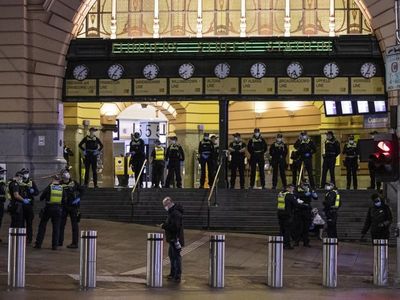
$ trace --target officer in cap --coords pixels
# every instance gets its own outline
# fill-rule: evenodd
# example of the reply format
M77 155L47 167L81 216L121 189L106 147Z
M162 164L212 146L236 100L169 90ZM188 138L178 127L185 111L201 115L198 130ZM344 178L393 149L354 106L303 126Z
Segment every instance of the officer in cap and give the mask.
M139 183L137 187L142 187L143 178L143 174L139 177L140 172L142 167L145 160L145 145L143 139L141 139L139 131L134 133L135 134L131 134L130 150L129 151L131 155L131 157L129 163L135 176L135 181Z
M184 151L181 145L177 143L178 139L175 135L169 139L171 142L166 151L166 157L168 173L165 183L165 188L169 188L175 174L176 186L178 188L182 188L182 184L181 167L183 165L185 158Z
M8 207L8 211L11 216L11 223L10 228L24 228L23 205L29 204L31 200L27 198L22 197L21 192L20 184L22 183L23 174L19 171L18 171L13 178L9 184L8 188L10 195L10 203Z
M297 205L297 200L295 194L294 195L295 187L293 184L289 184L286 188L286 190L279 193L277 201L277 213L279 224L280 230L280 234L284 239L284 244L283 248L288 250L293 249L291 242L292 231L294 215L294 210L296 203Z
M213 143L214 149L212 157L213 157L213 162L214 170L215 172L219 163L219 145L218 136L215 134L211 134L210 137L211 142Z
M321 188L325 188L326 180L328 169L330 174L330 179L333 184L335 184L335 170L336 158L340 153L340 146L339 142L335 137L332 131L328 131L326 134L325 147L325 152L323 156L323 162L321 182Z
M326 184L325 188L326 190L325 199L323 203L325 216L327 221L327 238L337 238L337 225L336 227L337 221L338 211L341 206L341 202L340 195L334 184L331 182Z
M155 141L155 146L152 152L151 151L152 165L152 186L156 188L160 187L160 183L162 187L163 185L165 162L165 152L164 147L161 146L161 142L158 140Z
M210 187L213 183L214 179L214 168L215 170L214 161L214 144L210 139L209 133L204 133L203 139L200 141L198 149L199 156L199 160L201 167L200 188L204 188L205 180L206 169L206 165L207 165L208 171L208 183Z
M311 188L315 190L315 184L313 176L312 156L316 151L316 147L314 143L309 137L306 131L302 131L300 134L299 139L295 142L294 147L298 152L298 154L303 164L304 168L307 172Z
M283 136L280 132L276 137L276 141L270 146L269 151L273 171L272 184L272 189L276 189L278 178L278 169L280 174L283 187L287 186L286 173L285 175L286 167L286 158L288 153L288 149L287 145L283 141Z
M347 189L350 189L352 179L353 181L353 187L356 191L358 185L357 176L358 164L359 148L358 144L354 139L354 135L349 135L349 136L348 140L344 146L343 151L342 153L346 155L344 162L345 168L346 166L347 178L347 186L346 184Z
M7 181L6 180L6 169L5 169L2 167L0 167L0 228L1 230L2 221L4 214L4 204L6 200ZM0 242L2 242L2 241L0 238Z
M230 189L234 189L236 180L237 170L239 170L240 184L240 188L244 190L244 167L245 159L246 143L242 142L241 139L240 133L236 133L232 136L234 136L234 141L229 144L228 150L231 156L231 160L230 164L231 168L231 172Z
M265 160L264 156L267 150L267 144L264 138L261 136L259 128L255 128L253 136L248 142L247 149L250 154L250 165L251 169L250 180L250 188L254 188L256 172L257 164L259 172L262 190L265 188L265 175L264 170Z
M381 188L381 182L376 181L376 168L377 168L375 164L376 163L376 159L375 155L371 154L369 157L368 166L370 178L370 187L369 185L368 189L373 189L377 188L378 192ZM374 139L375 135L379 132L376 131L374 131L370 133L372 139Z

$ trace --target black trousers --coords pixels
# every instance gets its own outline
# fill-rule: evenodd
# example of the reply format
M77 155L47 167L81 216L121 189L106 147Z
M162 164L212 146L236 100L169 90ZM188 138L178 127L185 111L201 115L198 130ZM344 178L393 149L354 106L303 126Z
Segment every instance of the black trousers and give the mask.
M43 211L39 225L39 227L36 239L36 244L40 246L42 245L45 236L47 223L51 218L52 226L52 247L57 247L59 242L60 224L61 222L62 208L60 205L56 205L46 205Z
M156 187L159 187L160 182L161 184L162 187L164 183L164 171L165 163L164 161L160 161L154 160L152 163L152 185Z
M255 156L253 155L250 160L250 165L251 169L250 176L250 187L254 187L255 184L256 170L258 164L258 168L260 176L260 182L262 187L265 187L265 174L264 169L265 161L263 156Z
M358 163L357 158L347 158L345 159L346 173L347 185L347 189L350 189L351 183L352 179L353 181L353 185L354 189L357 189L358 183L357 179L357 175Z
M284 242L284 246L291 246L290 242L291 240L292 223L292 219L288 216L285 214L279 213L278 211L278 219L280 230L280 235L283 236Z
M143 178L143 174L139 177L140 171L144 162L144 158L142 157L132 156L130 162L133 173L134 171L135 181L140 183L137 185L140 187L142 186Z
M311 215L311 210L309 209L302 209L295 212L294 233L296 243L297 242L303 241L304 246L309 244L309 230L311 223L312 218Z
M236 176L237 174L237 170L239 170L240 186L240 188L244 188L244 159L232 159L231 164L231 174L230 187L233 188L235 187Z
M169 242L169 246L168 255L170 260L170 264L171 268L170 273L171 276L176 279L181 278L182 270L182 265L181 250L177 250L175 247L174 242Z
M72 243L70 244L77 245L78 245L79 237L79 229L78 214L79 208L76 206L65 206L62 210L60 225L60 229L58 242L58 246L62 246L64 241L64 234L65 228L67 221L68 216L69 216L71 221L72 235Z
M337 212L335 211L330 211L329 213L325 212L327 220L327 237L330 238L337 238Z
M368 166L370 177L370 187L374 189L375 189L375 185L378 190L382 189L381 188L381 182L377 182L376 179L376 174L375 167L372 162L371 164L369 161Z
M313 177L313 173L312 160L311 158L305 158L302 160L303 164L303 173L304 175L304 170L307 171L308 176L310 185L312 189L315 189L315 182Z
M297 176L300 170L302 161L295 161L297 162L293 162L291 166L292 176L292 184L296 186L297 186Z
M182 188L182 180L180 168L180 161L178 160L172 160L170 159L167 166L168 172L167 177L165 183L165 187L169 188L175 176L176 183L176 187L178 188Z
M200 183L200 187L204 187L205 182L206 166L207 164L208 172L208 183L210 187L213 183L214 179L214 160L210 157L206 159L200 159L201 171Z
M276 188L278 179L278 171L279 171L283 187L285 187L287 184L286 176L285 171L286 163L283 159L278 161L273 161L272 164L273 173L272 180L272 187L275 188Z
M1 230L2 221L4 214L4 202L0 201L0 228Z
M90 169L92 169L93 175L93 180L94 186L97 186L97 156L92 154L87 154L85 157L85 177L84 184L87 186L89 183L90 174Z
M24 224L23 207L23 203L18 201L16 201L14 205L15 205L15 209L14 210L11 214L11 222L10 227L13 228L24 228Z
M23 214L24 224L26 228L27 239L27 243L31 243L32 241L33 232L32 225L34 217L34 215L33 206L30 204L23 204Z
M326 181L328 170L330 174L330 179L335 185L335 169L336 157L330 156L325 156L323 160L322 172L321 183L321 187L324 187L326 183Z

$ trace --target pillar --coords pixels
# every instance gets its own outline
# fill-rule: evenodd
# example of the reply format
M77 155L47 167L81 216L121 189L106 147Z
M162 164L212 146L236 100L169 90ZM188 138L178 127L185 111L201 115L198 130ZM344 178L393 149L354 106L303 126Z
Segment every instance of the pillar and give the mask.
M114 174L114 164L113 141L113 132L117 129L115 123L115 117L113 124L102 124L101 134L100 138L104 146L102 153L102 162L103 166L102 177L102 182L101 187L106 188L114 187L114 181L115 183Z
M290 11L290 0L286 0L285 3L285 9L284 26L284 36L286 37L290 37L291 22Z
M228 148L228 129L229 113L228 115L229 107L229 101L225 98L221 98L219 101L219 144L220 150L219 157L221 157L221 167L218 184L218 188L227 188L228 186L227 181L228 183L227 173L228 175L227 168L227 161L225 157L225 152Z

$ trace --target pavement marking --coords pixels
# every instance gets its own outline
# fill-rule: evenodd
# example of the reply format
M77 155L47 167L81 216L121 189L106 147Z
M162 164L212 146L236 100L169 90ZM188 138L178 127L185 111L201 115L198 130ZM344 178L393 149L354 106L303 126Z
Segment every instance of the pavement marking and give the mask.
M119 282L132 283L136 283L145 284L146 282L146 280L141 278L137 278L125 276L109 276L99 275L101 276L96 276L96 281L103 282ZM77 281L81 280L80 279L80 275L78 274L68 274L68 276Z

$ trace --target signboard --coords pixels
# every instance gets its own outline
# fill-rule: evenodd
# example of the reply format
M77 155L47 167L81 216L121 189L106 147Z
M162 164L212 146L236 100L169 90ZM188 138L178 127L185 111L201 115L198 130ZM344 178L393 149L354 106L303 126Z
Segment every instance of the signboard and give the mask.
M205 85L206 85L205 89L205 93L209 95L235 95L239 93L239 78L227 78L223 79L215 78L206 78Z
M327 95L347 95L349 92L349 84L348 86L349 81L347 77L338 77L333 79L329 79L324 77L318 77L314 78L314 94Z
M365 115L364 118L364 128L384 128L388 127L389 121L387 114L375 114L371 115Z
M66 80L66 96L96 96L96 80L94 79L80 81L76 80L74 80L68 79L70 80Z
M167 79L165 78L162 78L158 79L151 80L143 79L135 79L134 82L134 95L137 96L150 96L163 95L167 95Z
M102 96L131 96L132 92L132 84L130 79L121 79L116 81L108 79L100 79L99 82L99 95Z
M38 136L38 146L45 146L45 136Z
M278 78L278 94L283 95L311 95L311 91L312 79L309 77L302 77L297 79L285 78Z
M202 95L203 93L203 79L201 78L193 78L185 80L180 78L171 78L169 81L170 95Z
M352 77L351 80L351 94L356 95L366 95L383 94L385 93L384 84L384 78L382 77L375 77L368 79L361 77Z
M125 175L125 158L123 157L115 157L115 163L114 161L115 167L115 175Z
M246 95L274 95L275 93L275 79L273 78L266 78L256 79L251 77L241 78L241 94Z
M386 60L385 64L386 74L386 90L389 91L400 90L400 45L397 45L386 49Z

